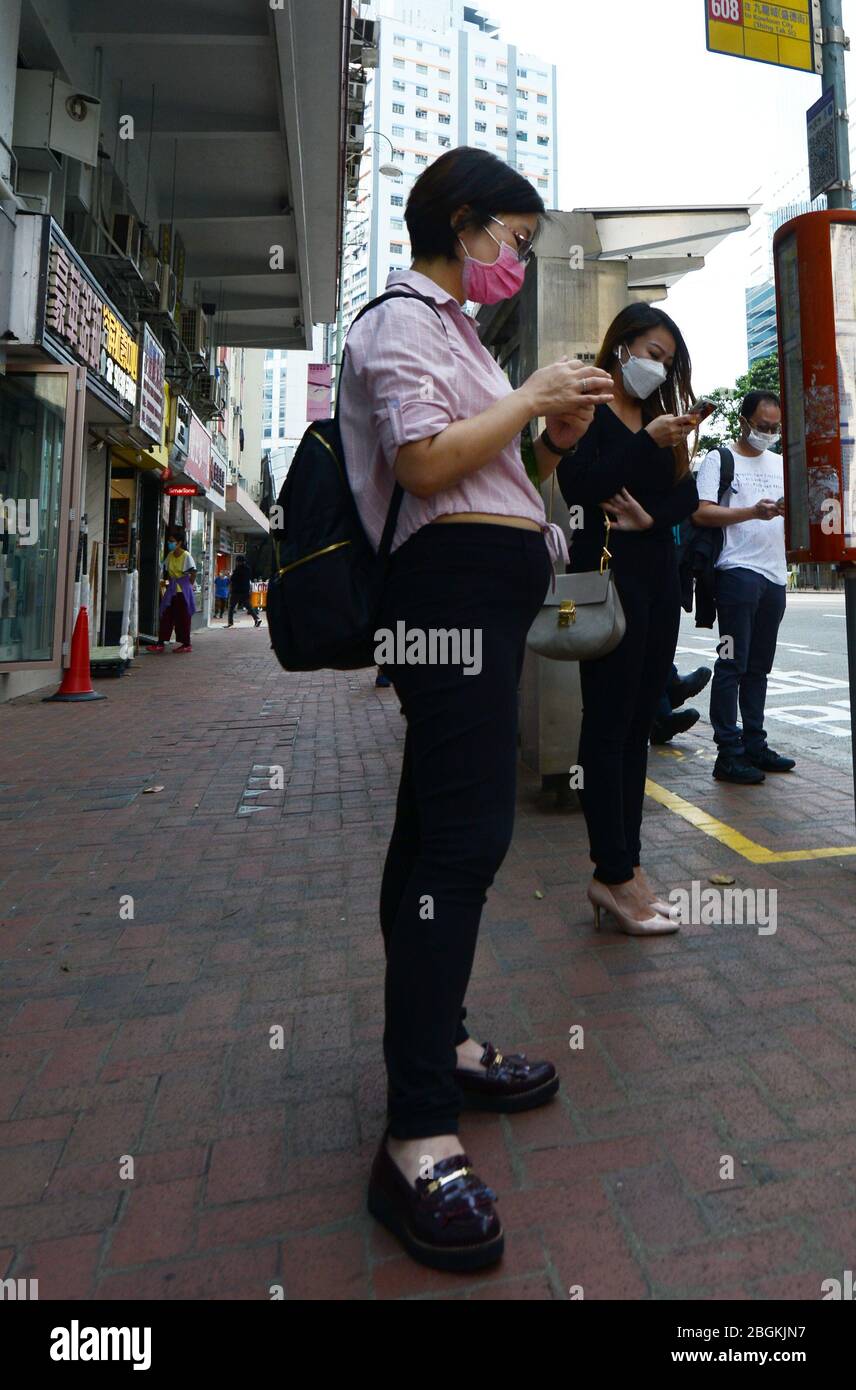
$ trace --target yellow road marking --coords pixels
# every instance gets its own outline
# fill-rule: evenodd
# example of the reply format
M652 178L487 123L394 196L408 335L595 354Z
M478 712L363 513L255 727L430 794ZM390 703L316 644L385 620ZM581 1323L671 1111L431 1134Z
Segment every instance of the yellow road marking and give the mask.
M645 793L668 810L678 815L704 833L716 839L752 863L764 864L813 860L856 855L856 845L827 848L796 850L776 852L765 847L697 807L677 794L647 779Z

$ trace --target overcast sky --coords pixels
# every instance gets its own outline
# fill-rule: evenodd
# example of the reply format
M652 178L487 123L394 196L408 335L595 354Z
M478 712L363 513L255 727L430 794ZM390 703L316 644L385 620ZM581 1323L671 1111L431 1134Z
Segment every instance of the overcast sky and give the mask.
M769 174L807 165L805 113L821 94L820 77L706 52L705 0L482 0L482 8L500 23L503 39L558 65L559 181L561 207L670 205L748 201ZM692 354L697 392L729 384L747 367L744 290L749 281L747 233L731 235L708 259L705 269L687 276L662 305L681 326ZM856 0L844 0L844 26L856 39ZM856 72L847 56L848 99L856 98Z

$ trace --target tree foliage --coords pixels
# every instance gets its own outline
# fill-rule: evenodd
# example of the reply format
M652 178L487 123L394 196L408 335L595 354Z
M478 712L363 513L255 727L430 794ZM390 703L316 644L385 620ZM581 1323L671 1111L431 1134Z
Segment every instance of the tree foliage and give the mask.
M741 402L747 393L754 390L768 390L780 393L778 357L776 352L753 363L747 372L738 378L733 388L720 387L708 394L709 399L715 402L717 407L704 423L696 452L698 457L703 457L708 451L717 447L729 439L737 439L740 433L739 415Z

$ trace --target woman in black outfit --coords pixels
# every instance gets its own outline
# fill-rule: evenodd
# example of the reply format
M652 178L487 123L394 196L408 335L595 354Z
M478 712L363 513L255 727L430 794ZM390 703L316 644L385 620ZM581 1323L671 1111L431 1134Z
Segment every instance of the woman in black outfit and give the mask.
M672 666L679 628L680 600L673 526L697 510L698 497L685 442L696 421L686 411L692 400L690 357L679 329L665 313L648 305L633 305L620 312L608 331L595 365L613 373L614 402L596 406L592 425L577 446L561 460L556 474L567 505L583 509L584 526L574 533L569 570L575 572L598 570L605 544L612 555L611 567L627 620L626 635L607 657L580 663L583 715L578 762L583 770L581 796L595 869L588 893L599 926L601 908L610 912L621 930L634 935L655 935L678 930L667 903L657 900L640 865L641 829L649 734L659 698Z

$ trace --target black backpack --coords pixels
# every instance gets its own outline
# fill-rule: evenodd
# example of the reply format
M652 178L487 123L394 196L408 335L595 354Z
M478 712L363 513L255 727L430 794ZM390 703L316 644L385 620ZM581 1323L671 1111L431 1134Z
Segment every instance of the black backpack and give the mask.
M378 551L374 550L363 528L349 482L339 426L341 365L334 418L313 423L304 433L278 497L282 526L271 530L275 566L267 594L267 614L272 646L282 666L288 671L347 670L373 666L377 615L403 492L399 483L395 484ZM389 298L421 299L443 321L432 300L413 291L388 291L365 306L353 321Z
M682 605L686 612L691 612L695 598L696 627L712 628L717 617L714 592L714 576L715 566L724 545L724 527L698 527L690 517L681 522L678 558ZM723 506L723 500L729 494L734 477L735 465L733 454L726 447L719 447L720 469L718 504Z

